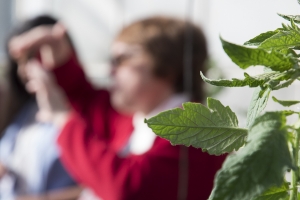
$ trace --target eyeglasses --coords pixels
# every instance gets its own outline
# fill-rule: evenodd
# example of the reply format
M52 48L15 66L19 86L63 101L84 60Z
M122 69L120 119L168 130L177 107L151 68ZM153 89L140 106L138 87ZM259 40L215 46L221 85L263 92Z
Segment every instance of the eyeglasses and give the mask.
M122 53L118 55L112 56L110 59L110 63L112 67L116 67L122 64L123 64L128 61L135 58L136 57L138 56L143 52L139 49L133 49L135 50L128 51L124 53Z

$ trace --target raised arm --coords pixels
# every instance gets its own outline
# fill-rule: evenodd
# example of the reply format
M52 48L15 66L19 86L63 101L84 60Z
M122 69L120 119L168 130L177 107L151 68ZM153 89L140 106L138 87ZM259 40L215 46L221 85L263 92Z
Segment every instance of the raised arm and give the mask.
M67 62L60 66L53 69L53 73L56 79L57 84L63 89L67 97L73 108L80 112L87 109L84 107L88 107L90 102L94 99L98 92L93 87L88 81L82 68L74 52L70 57Z
M18 61L19 70L25 72L27 81L26 86L29 91L36 93L36 97L40 108L39 117L42 121L47 121L51 120L59 123L58 126L62 126L67 118L68 113L73 109L79 113L85 115L89 105L97 93L87 80L83 71L78 61L75 53L65 29L60 23L53 26L40 26L11 39L9 46L11 55ZM33 58L35 54L37 58Z
M32 70L24 69L29 65L24 64L34 56L32 55L38 55L39 59L41 63L40 67L47 71L52 71L56 78L58 84L65 92L70 102L76 104L76 109L81 104L80 97L84 96L87 98L91 97L95 91L93 89L87 80L83 71L77 59L76 54L66 30L62 24L58 23L53 26L40 26L11 39L9 46L11 55L19 62L19 70L24 70L28 72L28 76L31 76Z

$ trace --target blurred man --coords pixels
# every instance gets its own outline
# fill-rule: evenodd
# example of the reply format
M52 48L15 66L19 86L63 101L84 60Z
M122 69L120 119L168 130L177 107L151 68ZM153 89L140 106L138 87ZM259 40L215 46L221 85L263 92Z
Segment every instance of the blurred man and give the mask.
M36 94L40 108L39 119L53 122L62 130L58 140L62 153L62 159L70 172L79 182L93 190L97 195L105 200L134 199L142 200L165 199L189 199L206 200L212 188L214 175L224 161L224 156L218 157L210 156L199 149L173 146L167 141L157 137L144 123L144 118L148 118L162 111L176 107L180 107L183 102L190 101L196 101L201 102L205 96L199 76L199 70L204 71L204 63L207 56L206 43L202 31L191 23L167 17L152 17L134 23L124 28L116 38L112 48L112 74L113 85L109 92L102 90L95 90L87 81L74 51L69 44L65 34L66 30L60 23L52 27L40 27L19 37L14 38L10 45L10 52L17 59L24 59L32 49L39 50L40 60L33 59L29 60L26 67L28 81L27 88ZM188 94L184 89L183 73L184 69L184 51L186 30L190 31L193 38L192 58L193 82L192 94ZM59 86L64 90L60 91Z

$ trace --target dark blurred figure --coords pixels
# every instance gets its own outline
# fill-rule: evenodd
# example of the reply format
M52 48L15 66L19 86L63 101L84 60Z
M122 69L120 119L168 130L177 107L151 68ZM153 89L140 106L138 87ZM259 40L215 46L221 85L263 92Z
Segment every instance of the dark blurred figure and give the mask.
M3 131L6 127L7 126L7 122L10 121L8 116L5 116L8 114L6 110L7 105L6 105L8 101L5 99L9 98L8 95L7 81L5 75L1 73L0 76L0 112L0 139L1 139L3 132ZM1 72L5 71L5 69L4 68L0 69L2 70Z
M59 132L51 123L41 123L36 120L36 115L39 111L35 96L31 94L27 91L25 86L27 81L25 74L25 65L21 63L17 64L15 60L8 54L8 61L7 74L8 87L5 91L5 95L1 93L1 102L0 133L3 135L0 141L0 200L7 200L24 197L24 199L34 199L33 196L37 197L47 196L51 192L66 189L77 188L76 184L63 167L59 159L59 152L56 144L56 140ZM12 38L41 25L48 25L50 26L58 22L50 16L41 16L30 20L26 21L14 29L6 44L8 44ZM35 53L33 48L32 51L25 56L30 57Z
M206 200L212 188L214 175L221 166L225 156L216 157L211 156L199 149L171 145L169 141L159 138L144 124L144 119L155 115L164 110L180 107L183 102L190 101L202 102L205 96L199 74L199 70L204 71L204 64L207 57L207 53L205 37L200 29L191 23L168 17L153 17L138 21L126 27L119 33L112 46L112 73L113 85L109 92L102 90L95 90L86 79L75 52L70 45L66 48L68 44L65 36L66 30L61 24L56 24L50 29L46 29L42 32L36 29L13 39L10 45L10 53L21 62L23 57L33 49L39 49L42 59L29 59L27 63L28 79L32 82L28 86L37 96L41 113L41 120L49 120L62 130L57 141L62 150L62 160L77 180L105 200L169 200L184 199ZM191 65L193 84L192 93L187 93L184 88L183 74L185 70L184 61L187 29L192 38ZM59 86L65 91L59 93ZM60 94L54 99L53 94ZM47 46L48 52L43 50Z

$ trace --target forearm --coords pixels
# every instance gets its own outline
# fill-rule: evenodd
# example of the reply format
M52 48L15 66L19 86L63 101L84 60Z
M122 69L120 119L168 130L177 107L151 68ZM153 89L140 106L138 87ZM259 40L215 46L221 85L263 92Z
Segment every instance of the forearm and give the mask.
M73 109L78 110L85 106L88 106L88 101L92 100L96 92L97 92L92 86L87 79L84 72L82 67L77 59L76 55L77 54L73 53L69 60L61 66L58 67L53 70L54 77L55 75L56 82L58 85L64 92Z

